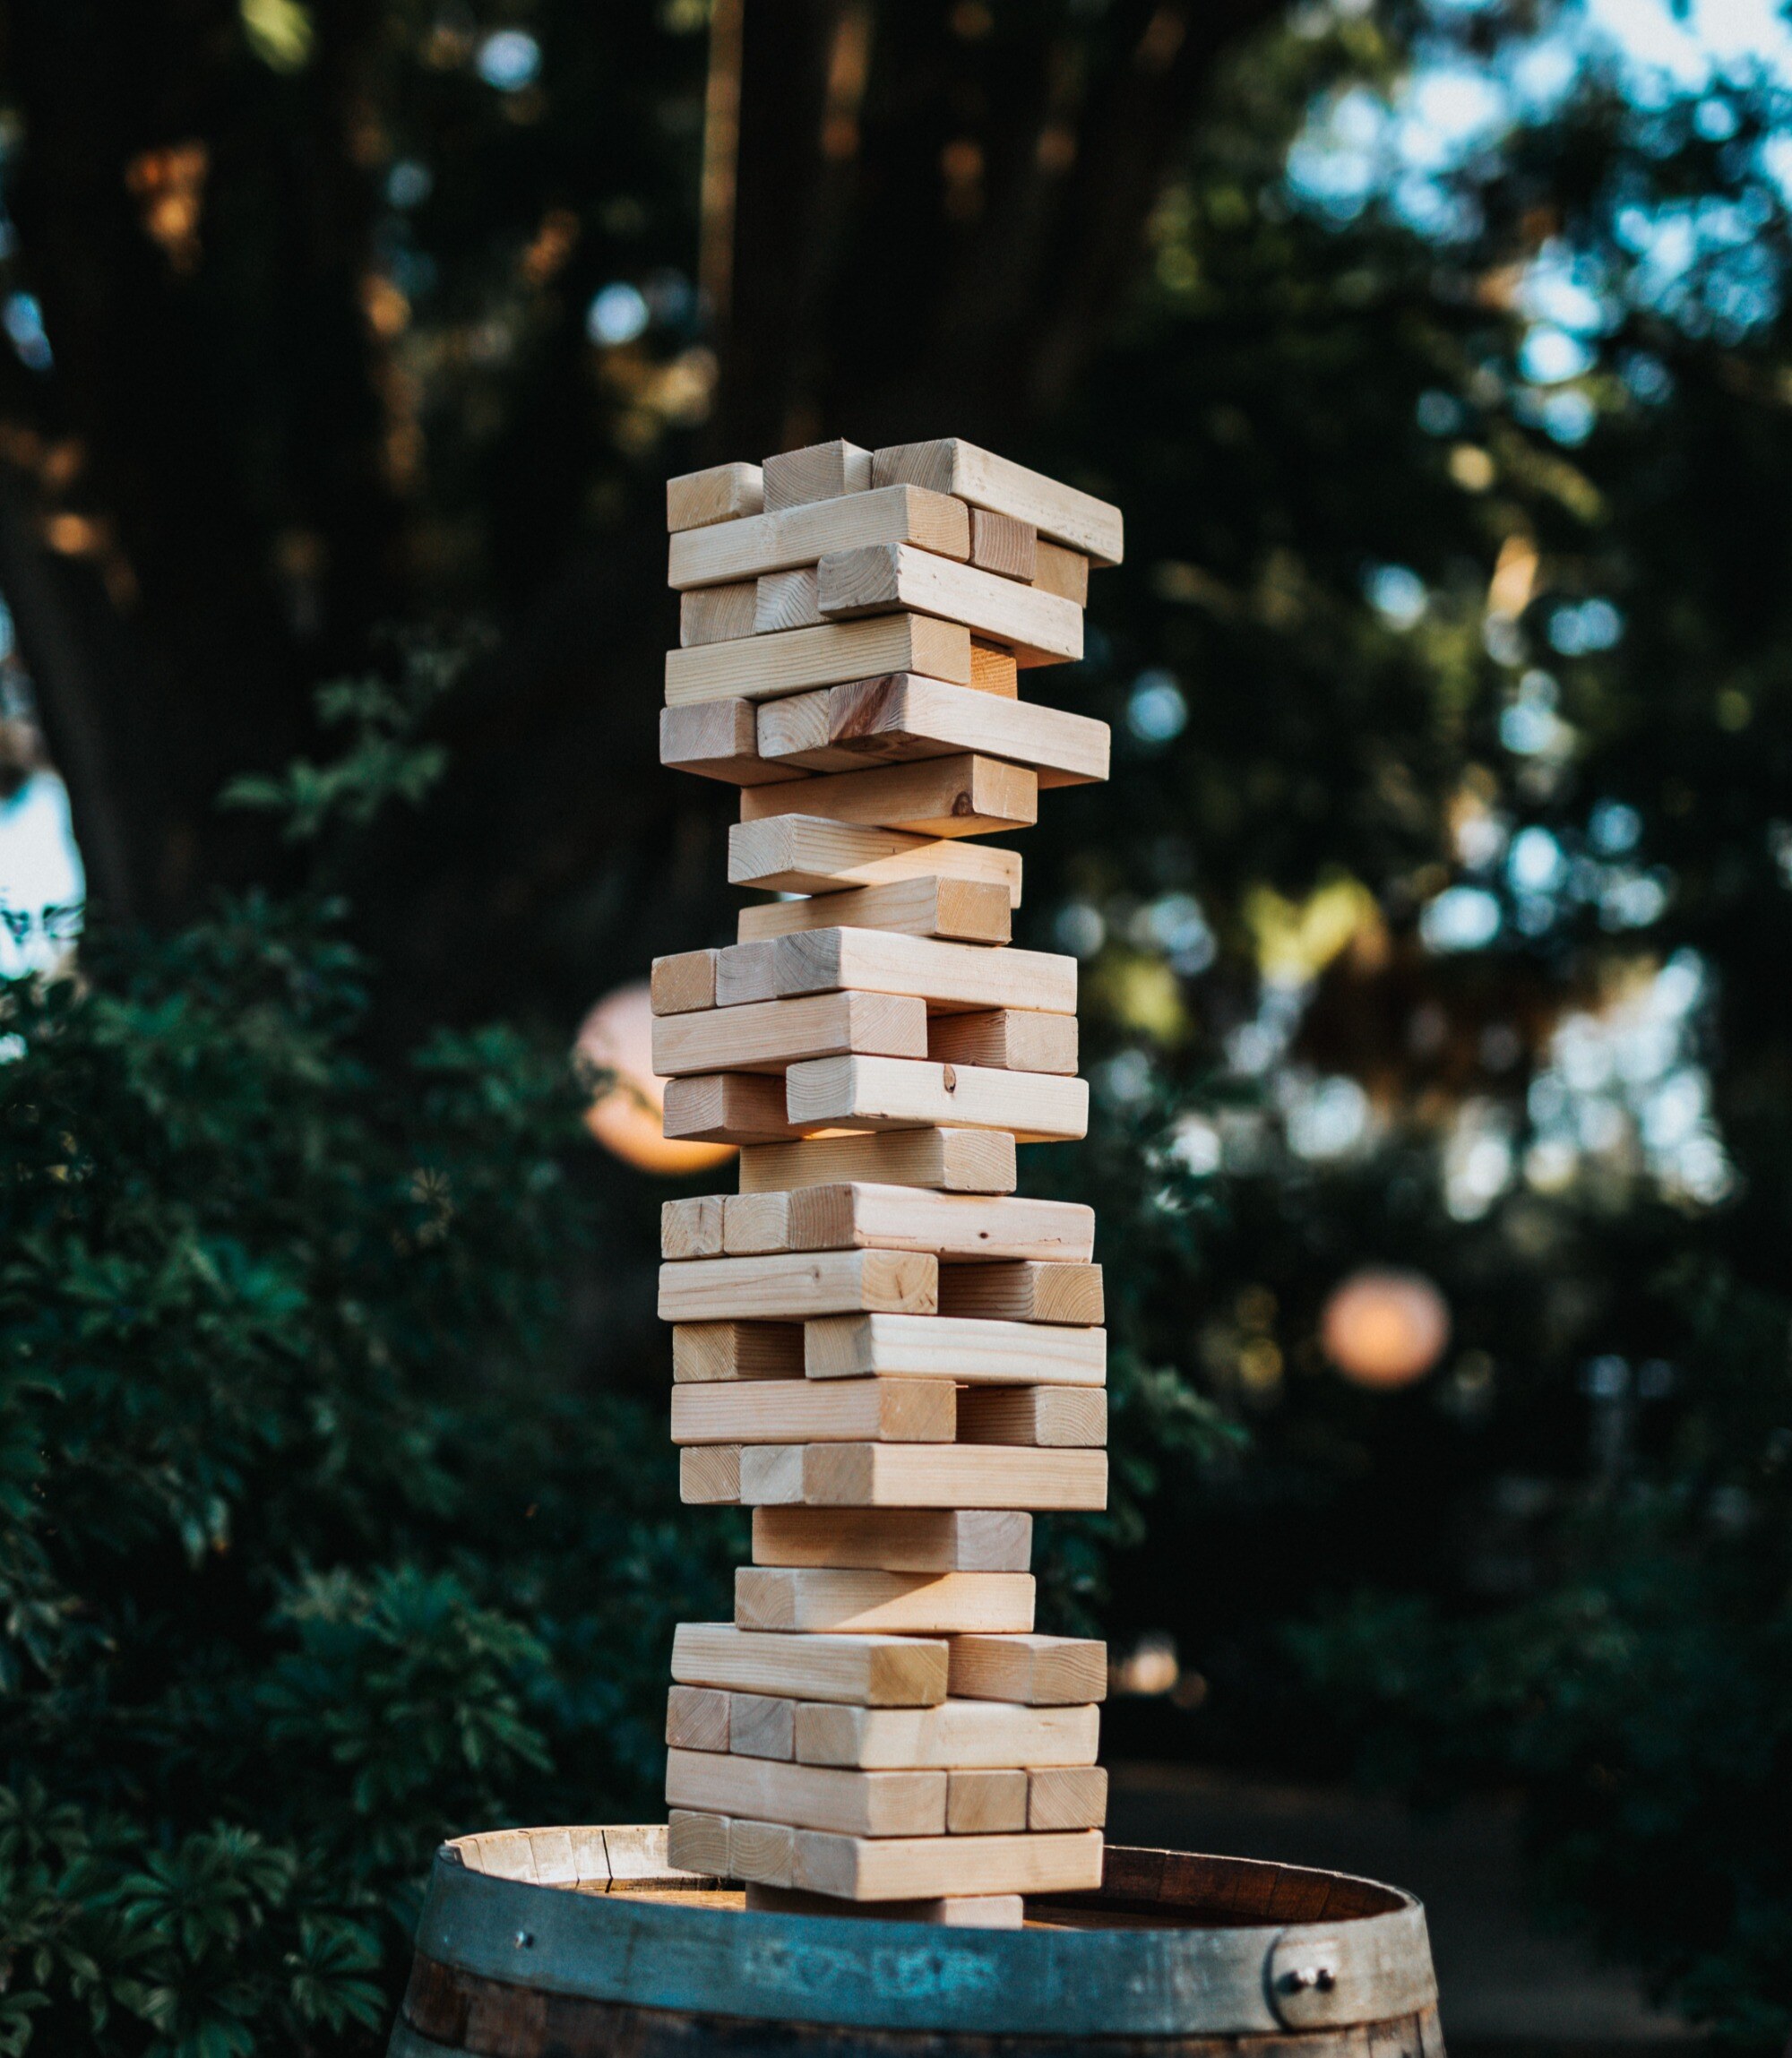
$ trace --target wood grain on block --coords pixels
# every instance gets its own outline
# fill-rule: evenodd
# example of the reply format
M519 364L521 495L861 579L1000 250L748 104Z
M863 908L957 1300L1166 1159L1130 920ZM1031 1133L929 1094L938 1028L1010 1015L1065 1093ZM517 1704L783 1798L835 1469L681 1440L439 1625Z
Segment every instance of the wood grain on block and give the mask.
M919 996L935 1012L1012 1008L1073 1015L1077 1001L1077 960L1066 955L1017 949L995 950L909 934L841 926L797 932L772 941L771 980L780 997L848 989Z
M1012 908L1006 887L998 883L924 876L884 885L747 907L740 911L737 932L741 942L767 940L822 927L846 926L990 945L1007 944L1012 934Z
M876 1901L935 1896L1094 1890L1101 1881L1103 1838L1098 1831L967 1838L866 1838L798 1829L795 1837L793 1883L800 1889L834 1895L843 1899Z
M1076 1391L1100 1390L1106 1382L1107 1330L941 1315L917 1316L877 1313L819 1318L803 1325L803 1363L806 1377L822 1380L884 1374L950 1379L964 1386L1011 1387L1059 1386Z
M769 512L869 490L871 483L872 452L840 438L771 456L762 462L764 504Z
M742 1629L820 1632L888 1632L892 1633L1026 1632L1032 1629L1036 1597L1033 1575L1024 1571L914 1573L883 1569L737 1567L735 1577L735 1620Z
M1106 722L1059 710L903 673L840 685L761 704L754 719L758 759L820 772L840 772L878 761L904 762L957 753L972 753L1002 758L1036 771L1041 788L1104 780L1110 766L1110 733Z
M731 1879L787 1887L794 1873L794 1830L789 1825L745 1820L730 1820L728 1825L729 1863L728 1874Z
M669 1747L725 1752L729 1749L730 1720L730 1697L725 1691L676 1684L669 1687L664 1741Z
M650 1004L654 1016L670 1016L715 1006L717 950L707 949L659 957L652 961L650 980Z
M1105 1824L1108 1794L1108 1776L1106 1767L1091 1766L1035 1769L1029 1772L1025 1829L1033 1831L1057 1831L1100 1828Z
M971 644L972 674L970 683L973 689L1012 699L1018 695L1018 668L1012 649L974 636Z
M1104 1701L1107 1684L1107 1646L1099 1640L1036 1634L1015 1636L966 1636L951 1644L950 1680L952 1697L1039 1705L1081 1705Z
M738 1505L740 1502L740 1456L738 1447L709 1446L684 1450L679 1453L680 1500L686 1504L712 1505Z
M868 1132L814 1138L798 1143L753 1146L740 1152L739 1180L742 1193L783 1191L854 1179L948 1191L984 1193L1011 1193L1018 1181L1013 1138L1000 1131L934 1128L907 1131Z
M948 1772L946 1827L949 1834L1020 1833L1029 1829L1028 1813L1029 1775L1025 1770L1012 1768L958 1769Z
M1055 1386L986 1388L960 1396L957 1438L960 1442L1066 1448L1102 1448L1107 1440L1107 1397L1103 1388Z
M845 1702L862 1707L935 1705L946 1698L947 1646L942 1640L895 1636L817 1636L742 1632L730 1623L685 1624L676 1627L671 1672L677 1682L815 1701Z
M729 1824L727 1818L712 1814L675 1810L668 1813L667 1840L668 1863L674 1869L724 1879L731 1877L729 1856Z
M744 1144L788 1141L802 1133L786 1118L784 1083L774 1074L729 1073L676 1079L667 1083L662 1127L667 1139Z
M960 753L850 772L816 775L799 782L741 788L741 822L756 822L780 814L798 814L941 839L956 839L1030 826L1037 820L1038 781L1034 771L997 759Z
M788 1194L780 1193L731 1195L725 1198L723 1218L723 1254L747 1255L783 1252L792 1248L789 1233Z
M735 1320L794 1321L822 1314L872 1310L927 1313L937 1305L938 1264L932 1255L899 1251L847 1251L696 1260L660 1267L659 1317L668 1322Z
M926 875L993 882L1004 887L1013 906L1021 904L1021 866L1018 853L956 840L943 840L814 816L788 815L729 828L728 880L733 884L823 895Z
M762 468L737 461L667 479L668 532L677 534L760 514L764 507Z
M726 1321L676 1324L673 1329L673 1374L676 1384L757 1379L789 1379L803 1375L805 1365L804 1331L801 1325L762 1322Z
M819 625L824 618L820 612L818 574L814 566L802 566L788 571L767 573L753 583L754 600L747 612L746 627L737 633L767 633ZM736 591L737 588L703 590Z
M813 1061L792 1066L785 1075L787 1115L797 1129L845 1124L866 1127L970 1126L1005 1130L1021 1141L1076 1140L1087 1132L1088 1088L1081 1080L913 1060L853 1056ZM1008 1313L1004 1309L964 1308L954 1312Z
M874 544L908 543L952 559L966 559L969 551L969 517L964 504L911 487L900 486L842 500L772 512L722 529L674 538L668 551L668 584L678 590L745 581L817 563L823 555Z
M905 482L955 495L973 506L987 507L1032 523L1043 536L1107 564L1120 563L1124 554L1124 522L1120 509L960 439L949 438L889 447L874 452L873 488Z
M906 1186L855 1184L807 1187L791 1195L788 1227L792 1249L889 1248L934 1252L943 1257L1086 1261L1091 1253L1095 1225L1093 1210L1084 1204L1021 1197L950 1194Z
M797 1704L793 1737L799 1761L867 1768L936 1766L944 1768L1085 1766L1094 1763L1099 1742L1099 1709L1093 1704L1039 1707L956 1698L929 1708L875 1709L810 1701Z
M1038 533L1032 523L987 509L972 509L970 564L986 572L1028 582L1036 581Z
M671 1807L725 1813L730 1820L753 1819L866 1837L932 1835L944 1831L946 1774L934 1770L866 1771L785 1764L776 1761L674 1750L668 1754L666 1798Z
M672 1261L722 1255L724 1196L702 1196L662 1202L660 1229L660 1253L663 1260Z
M1098 1327L1106 1319L1101 1266L1046 1265L1025 1262L952 1268L942 1283L940 1313L1012 1322Z
M742 1447L740 1498L747 1505L1007 1509L1100 1511L1106 1507L1107 1461L1106 1451L865 1442Z
M754 703L743 700L724 700L660 710L660 762L667 767L740 786L780 782L799 775L799 768L766 762L759 757Z
M1018 1930L1024 1925L1024 1900L1017 1894L944 1898L861 1904L854 1910L857 1919L922 1923L936 1926ZM802 1915L839 1915L841 1905L831 1897L756 1883L746 1884L745 1905L748 1911Z
M675 1385L671 1396L671 1433L674 1444L717 1443L775 1444L817 1442L908 1441L950 1442L953 1434L955 1391L942 1382L872 1379L833 1382L762 1381Z
M730 1695L729 1750L737 1754L788 1761L794 1758L794 1701L787 1697L737 1692Z
M657 1017L652 1023L652 1070L661 1079L720 1072L782 1072L792 1062L857 1051L896 1055L926 1056L927 1046L926 1012L924 1001L883 991L837 992L806 998L789 997Z
M775 984L775 940L737 943L720 947L716 953L716 1006L737 1007L765 1002L777 997Z
M928 1056L949 1063L978 1065L1022 1072L1074 1075L1080 1050L1076 1016L1028 1010L1002 1009L935 1015L928 1024Z
M744 581L693 590L680 595L680 646L685 648L733 640L754 633L757 597L757 582Z
M832 1509L765 1506L754 1510L752 1554L754 1565L867 1569L897 1572L1027 1571L1031 1558L1032 1517L1025 1511Z
M1066 598L1080 607L1087 606L1090 559L1081 553L1041 538L1038 544L1032 582L1041 590Z
M900 613L799 629L666 652L665 702L671 707L725 699L757 701L884 672L914 671L968 686L972 674L969 633L963 626L926 615Z
M1012 648L1020 667L1081 658L1083 647L1082 609L1045 590L902 544L882 544L823 556L818 564L818 604L823 617L841 620L883 615L897 608L939 617Z

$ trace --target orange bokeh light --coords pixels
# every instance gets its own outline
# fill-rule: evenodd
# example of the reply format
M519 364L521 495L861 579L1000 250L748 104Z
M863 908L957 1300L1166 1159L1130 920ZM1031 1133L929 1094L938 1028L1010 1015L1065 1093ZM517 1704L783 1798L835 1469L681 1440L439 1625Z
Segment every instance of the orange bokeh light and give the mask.
M578 1055L614 1076L586 1113L585 1122L594 1137L616 1157L643 1170L670 1175L699 1170L722 1162L736 1154L732 1146L666 1139L663 1133L664 1081L651 1072L651 1010L648 984L640 982L616 989L594 1008L581 1026L575 1046Z
M1451 1320L1448 1306L1436 1285L1419 1273L1383 1269L1365 1269L1341 1282L1327 1299L1322 1317L1322 1342L1327 1356L1346 1379L1366 1388L1391 1391L1414 1382L1434 1368L1450 1339Z

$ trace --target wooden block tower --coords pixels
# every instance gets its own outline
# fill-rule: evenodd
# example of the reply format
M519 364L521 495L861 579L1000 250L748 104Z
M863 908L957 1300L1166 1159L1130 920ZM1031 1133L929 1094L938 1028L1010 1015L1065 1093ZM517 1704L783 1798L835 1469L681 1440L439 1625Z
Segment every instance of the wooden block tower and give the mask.
M1036 1632L1031 1511L1104 1508L1107 1473L1102 1286L1089 1207L1017 1196L1015 1143L1081 1137L1074 960L1007 947L1022 881L1019 855L974 840L1034 822L1039 788L1107 777L1106 725L1020 698L1019 672L1081 656L1088 570L1122 556L1118 510L955 438L869 451L839 441L669 481L670 580L681 604L681 646L668 654L661 761L741 788L728 862L731 883L785 895L743 909L734 945L659 960L653 969L654 1066L667 1085L666 1134L739 1145L737 1193L666 1204L659 1312L674 1325L672 1420L685 1501L750 1506L753 1563L737 1571L734 1621L677 1629L667 1727L671 1864L746 1881L750 1905L995 1925L1019 1923L1022 1895L1099 1884L1107 1775L1096 1763L1105 1647Z

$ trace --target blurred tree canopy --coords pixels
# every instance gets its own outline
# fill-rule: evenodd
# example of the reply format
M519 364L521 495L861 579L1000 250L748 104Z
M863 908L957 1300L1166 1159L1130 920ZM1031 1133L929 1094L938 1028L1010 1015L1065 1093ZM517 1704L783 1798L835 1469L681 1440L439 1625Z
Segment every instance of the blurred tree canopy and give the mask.
M1116 725L1114 783L1056 795L1030 841L1023 940L1081 957L1097 1125L1080 1151L1029 1152L1028 1184L1098 1201L1116 1337L1116 1519L1051 1538L1055 1606L1178 1640L1176 1693L1113 1704L1109 1745L1331 1773L1354 1762L1431 1798L1489 1783L1522 1792L1543 1895L1729 2040L1764 2050L1792 2029L1790 1186L1792 581L1787 578L1792 51L1779 21L1712 6L1021 0L473 6L202 5L4 9L0 574L105 914L150 926L90 949L85 997L22 997L7 1272L22 1311L7 1520L15 1867L47 1933L96 1898L58 1868L189 1866L270 1940L247 2019L269 2038L344 2036L435 1829L631 1802L650 1761L659 1633L728 1541L670 1518L648 1280L656 1187L572 1156L537 1046L469 1026L503 1012L565 1040L580 1009L660 952L726 938L725 795L654 769L664 474L823 435L980 436L1124 505L1129 562L1094 582L1090 659L1031 683ZM445 752L333 862L355 913L323 927L308 860L215 796L237 774L323 805L331 756L312 682L368 667L394 623L476 653L403 749ZM1448 1301L1452 1339L1431 1377L1393 1394L1340 1381L1320 1334L1337 1283L1388 1262L1425 1272ZM106 1905L115 2038L151 1989L226 2012L205 1964L135 1887ZM455 1703L454 1665L472 1683L428 1761L363 1766L394 1697ZM233 1588L147 1660L129 1658L158 1580ZM286 1713L306 1690L344 1710L333 1757ZM42 1452L56 1453L57 1541L33 1540ZM44 1962L56 2008L86 2007L93 1976ZM101 1398L71 1440L65 1393ZM618 1619L641 1659L607 1670Z

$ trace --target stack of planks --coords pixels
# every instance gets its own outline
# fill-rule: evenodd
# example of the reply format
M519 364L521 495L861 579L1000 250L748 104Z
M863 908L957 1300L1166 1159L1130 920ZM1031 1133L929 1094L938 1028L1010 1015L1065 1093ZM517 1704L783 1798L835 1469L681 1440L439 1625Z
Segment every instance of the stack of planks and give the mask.
M737 1571L734 1621L677 1629L667 1727L671 1864L746 1882L749 1907L860 1911L991 1927L1020 1923L1022 1895L1099 1885L1107 1775L1096 1763L1105 1647L1035 1632L1031 1512L1106 1505L1106 1330L1090 1208L1016 1195L1016 1143L1081 1137L1088 1090L1078 1076L1075 960L1009 947L1021 858L970 840L1034 822L1039 788L1107 777L1106 725L1020 698L1019 671L1081 657L1089 567L1121 558L1118 510L954 438L871 452L839 441L669 481L670 583L681 595L681 646L668 655L661 761L741 788L729 879L783 896L743 909L733 945L662 959L653 968L654 1070L666 1080L666 1134L738 1145L739 1192L665 1205L659 1313L674 1325L673 1427L685 1501L751 1507L753 1563Z

